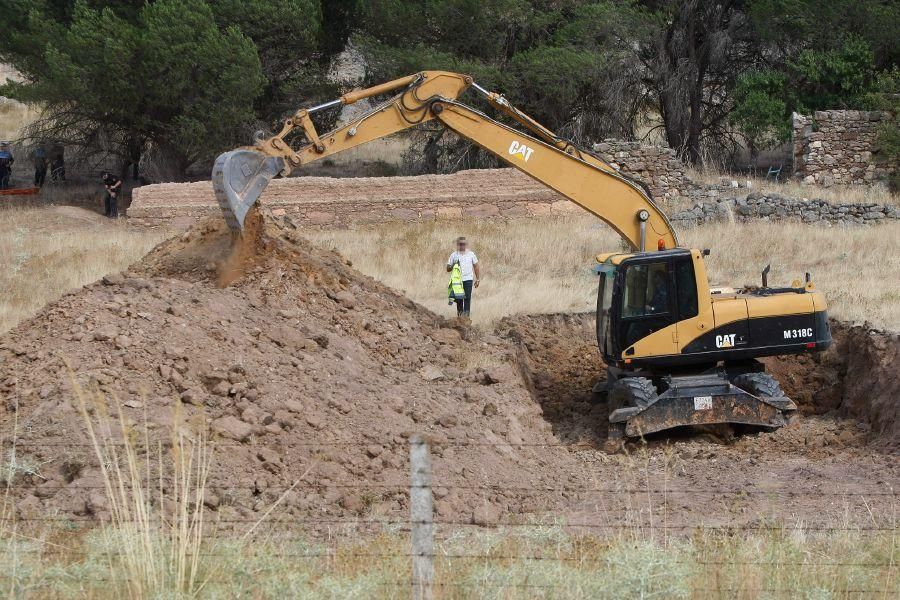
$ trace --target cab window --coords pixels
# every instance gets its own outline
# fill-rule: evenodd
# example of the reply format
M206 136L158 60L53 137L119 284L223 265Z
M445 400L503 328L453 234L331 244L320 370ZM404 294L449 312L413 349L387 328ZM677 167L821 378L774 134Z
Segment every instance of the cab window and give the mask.
M666 262L642 264L629 266L626 272L622 317L626 319L645 316L665 314L669 312L669 280Z
M624 274L624 285L621 308L621 320L617 338L618 347L624 350L639 340L671 324L675 321L670 308L670 290L668 261L628 265Z
M611 353L610 326L615 270L601 270L599 280L598 300L596 321L597 329L597 339L602 352L606 354Z

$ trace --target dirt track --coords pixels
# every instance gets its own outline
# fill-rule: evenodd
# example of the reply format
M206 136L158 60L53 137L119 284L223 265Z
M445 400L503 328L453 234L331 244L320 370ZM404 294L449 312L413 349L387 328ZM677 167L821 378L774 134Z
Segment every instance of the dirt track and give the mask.
M701 523L739 526L768 521L813 524L869 524L889 518L900 477L897 455L897 376L893 369L898 337L866 331L838 332L844 345L875 339L864 348L872 371L864 378L846 377L848 361L836 357L779 363L788 393L815 388L806 399L798 394L805 416L798 425L770 434L753 434L726 441L702 435L669 437L631 446L627 454L608 455L599 449L606 409L590 402L590 387L601 372L588 316L510 317L492 335L444 320L353 269L336 254L313 247L292 230L267 220L235 255L228 234L216 219L162 245L122 276L111 276L63 298L0 339L0 393L5 400L0 425L4 454L16 434L19 455L42 465L40 475L20 476L13 484L20 516L58 513L92 520L106 512L99 473L74 402L68 367L81 387L118 399L131 421L150 420L152 439L167 440L177 405L185 426L209 427L219 441L207 505L224 519L254 517L296 480L302 482L285 500L284 511L299 522L326 518L403 518L407 509L407 437L425 431L434 443L437 516L449 523L494 524L548 514L566 516L577 522L649 524L663 512L670 526L689 527Z

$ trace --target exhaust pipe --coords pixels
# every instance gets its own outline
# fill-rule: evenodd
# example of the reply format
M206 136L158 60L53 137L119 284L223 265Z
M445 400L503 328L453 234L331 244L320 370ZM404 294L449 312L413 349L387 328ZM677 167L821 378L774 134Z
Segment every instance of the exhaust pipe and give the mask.
M239 149L221 154L215 161L212 174L213 189L218 203L228 225L232 230L239 233L243 231L245 217L272 179L286 170L285 159L266 155L256 150L248 149Z

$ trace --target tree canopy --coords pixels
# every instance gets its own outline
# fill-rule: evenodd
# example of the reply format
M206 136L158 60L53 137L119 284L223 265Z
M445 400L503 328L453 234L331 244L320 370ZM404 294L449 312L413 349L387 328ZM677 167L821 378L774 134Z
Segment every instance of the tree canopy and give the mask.
M188 165L248 139L255 128L276 128L278 120L298 107L333 97L339 90L325 78L331 59L351 42L365 57L367 84L425 69L467 71L481 84L500 91L541 122L583 145L609 136L634 139L655 130L686 159L697 163L707 156L727 156L741 141L753 152L782 143L790 134L790 112L834 108L868 108L885 104L884 81L899 65L900 4L886 0L179 0L0 0L0 59L23 73L25 83L2 86L0 94L45 105L45 118L36 125L33 135L88 147L100 138L120 149L126 163L153 149L170 158L175 176L182 176Z

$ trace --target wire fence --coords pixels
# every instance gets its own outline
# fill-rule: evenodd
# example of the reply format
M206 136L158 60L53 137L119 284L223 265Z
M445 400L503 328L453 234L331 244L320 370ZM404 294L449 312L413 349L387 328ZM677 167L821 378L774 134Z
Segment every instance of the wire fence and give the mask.
M432 456L448 449L531 448L585 449L585 445L558 443L496 443L414 438L381 442L379 452L404 448L409 477L373 482L360 473L349 481L324 480L309 469L295 479L281 471L302 472L302 460L267 474L264 486L213 477L204 483L207 489L238 489L248 497L279 496L292 492L318 493L319 505L299 512L275 512L262 519L259 510L243 514L211 507L208 522L216 527L251 530L264 523L251 537L271 540L259 551L282 561L328 564L343 561L410 564L409 577L372 583L377 587L411 589L414 598L430 598L444 590L497 591L558 591L560 584L516 580L446 581L447 575L458 563L559 565L589 570L609 567L609 559L603 552L592 554L574 548L545 550L512 541L542 532L562 532L573 540L586 535L600 540L626 536L687 539L709 533L725 539L742 535L783 535L836 534L897 537L895 481L882 481L858 485L828 483L828 487L752 482L745 485L696 485L682 477L649 477L649 465L636 477L602 485L584 480L527 484L498 475L485 482L455 473L433 472ZM891 552L838 560L826 554L810 556L748 558L699 555L668 560L666 564L701 569L753 568L767 572L785 569L814 574L823 581L839 569L873 574L862 578L874 587L842 582L835 589L843 596L868 596L898 593L900 546L891 541ZM545 499L563 495L580 507L564 519L551 511L499 513L483 519L435 509L447 494L466 494L479 499L518 494ZM84 546L13 533L0 548L0 558L32 556L44 561L67 560L90 553ZM36 492L45 499L64 492L108 494L109 484L96 481L46 481L36 468L7 483L7 497L15 499L19 493ZM18 527L92 528L109 517L103 506L74 513L38 515L12 511L7 519ZM396 498L409 514L374 514L365 507L354 512L340 508L334 499L326 500L329 492L348 491ZM185 483L176 474L148 473L136 481L117 481L112 493L169 491ZM725 584L716 587L690 586L691 593L722 596L772 594L797 595L803 588ZM92 443L45 443L28 440L0 440L0 447L11 461L32 450L62 449L95 453ZM303 457L312 463L317 449L332 448L365 453L377 442L367 439L356 442L340 441L284 444L282 456L300 448L307 451ZM810 503L855 505L853 517L834 518L838 511L790 521L784 518L796 504L808 513ZM683 497L695 506L744 502L760 510L743 516L724 510L701 510L701 516L685 517ZM354 534L408 536L409 550L397 549L395 541L377 549L361 547ZM103 442L103 452L128 447L148 461L164 444L144 446L131 440ZM459 548L459 536L488 531L497 536L487 548ZM51 573L27 585L36 590L71 580L71 575ZM229 560L234 554L211 545L195 553L205 559ZM263 451L266 445L216 443L216 451ZM324 530L328 540L355 539L349 546L308 546ZM117 515L115 525L142 524L147 518ZM113 575L80 579L97 584L121 582ZM777 507L776 518L764 518L765 507ZM0 581L23 578L0 571ZM224 577L222 585L234 584L234 577ZM108 548L102 550L106 557L117 552ZM242 551L252 556L254 545ZM83 466L100 467L99 461Z

